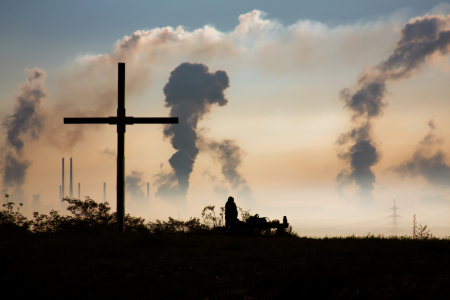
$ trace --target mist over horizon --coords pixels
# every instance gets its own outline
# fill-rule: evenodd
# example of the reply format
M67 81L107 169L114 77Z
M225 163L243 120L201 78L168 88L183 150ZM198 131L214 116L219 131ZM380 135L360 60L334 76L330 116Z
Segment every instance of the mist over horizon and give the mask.
M21 210L30 218L34 207L39 207L42 213L60 209L61 157L65 158L65 195L69 192L69 157L73 158L73 196L78 198L78 183L81 183L81 200L87 195L98 202L103 201L103 182L106 182L106 198L114 212L116 208L116 125L63 125L63 117L107 117L116 115L117 99L117 62L126 62L126 107L128 117L180 117L180 124L165 125L141 124L127 126L125 138L126 188L125 212L152 222L157 219L201 217L201 211L206 205L224 206L229 195L235 197L237 205L253 214L280 220L285 216L300 236L364 235L368 233L390 235L410 235L413 215L436 236L450 236L450 90L450 4L436 3L417 13L403 8L365 18L336 22L299 18L289 23L260 9L243 11L237 15L226 15L231 29L223 30L206 19L202 27L160 24L152 27L145 26L100 41L111 51L102 51L91 41L83 42L83 50L65 56L65 62L21 63L18 56L8 64L8 68L21 71L23 79L18 81L16 75L3 81L0 93L0 170L3 194L10 194L9 201L25 203ZM391 216L394 198L399 209L399 225L394 228ZM33 194L39 194L40 204L33 203ZM36 53L54 44L43 44Z

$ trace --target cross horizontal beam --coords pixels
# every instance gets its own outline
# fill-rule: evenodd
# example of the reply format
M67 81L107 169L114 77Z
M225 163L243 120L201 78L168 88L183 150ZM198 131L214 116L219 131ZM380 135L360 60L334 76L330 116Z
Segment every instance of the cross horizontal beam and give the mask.
M64 124L112 124L110 125L121 124L129 125L138 124L169 124L178 123L178 117L157 117L153 118L141 117L127 117L123 118L113 117L105 117L101 118L95 117L84 117L80 118L64 118Z

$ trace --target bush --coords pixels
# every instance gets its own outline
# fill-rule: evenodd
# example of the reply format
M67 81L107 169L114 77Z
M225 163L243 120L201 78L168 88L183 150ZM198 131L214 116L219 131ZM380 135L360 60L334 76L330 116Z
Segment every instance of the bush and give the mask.
M168 222L157 220L154 222L149 222L147 225L150 231L150 232L159 234L184 233L191 232L189 233L204 231L209 231L210 227L204 224L201 224L199 218L190 218L190 220L185 222L185 221L176 220L170 217Z
M38 233L39 232L84 232L107 231L117 231L117 213L110 213L109 202L97 204L93 199L87 197L84 201L77 199L71 199L67 197L61 200L69 203L67 210L73 215L65 216L59 214L58 211L52 210L48 215L37 212L32 213L34 220L29 220L20 213L18 208L16 212L13 211L14 203L10 202L2 206L7 209L0 211L0 231L4 232L21 231ZM128 213L125 217L125 232L150 232L149 228L144 224L145 220L141 218L132 217Z
M6 210L0 211L0 232L25 232L29 231L31 223L20 211L20 207L24 205L21 202L19 207L17 207L17 211L14 211L14 207L15 203L13 202L8 202L2 205Z
M73 232L117 232L117 212L110 213L109 202L99 203L87 196L84 201L77 199L71 199L67 197L61 200L69 203L67 210L72 214L68 216L60 215L58 211L52 210L48 215L37 212L32 213L34 220L29 220L20 213L18 207L17 211L13 211L14 203L10 202L2 206L7 209L0 212L0 232L15 232L19 231L36 233ZM199 218L192 218L188 221L182 221L176 220L170 217L168 222L158 220L145 224L145 219L125 214L125 232L146 233L175 233L200 232L209 231L210 229L207 225L201 224Z
M225 206L220 207L220 211L219 216L215 216L215 210L214 212L215 206L210 205L212 206L207 206L203 209L202 213L202 217L205 224L211 223L209 222L210 220L213 226L214 227L218 227L225 226L225 220L224 222L225 212ZM244 222L250 217L250 210L246 211L245 211L240 207L238 205L237 209L241 214L241 221Z

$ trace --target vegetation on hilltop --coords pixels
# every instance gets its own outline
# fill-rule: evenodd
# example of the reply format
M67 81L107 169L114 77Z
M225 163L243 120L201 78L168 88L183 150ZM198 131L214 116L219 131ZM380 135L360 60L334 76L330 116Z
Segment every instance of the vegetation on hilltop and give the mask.
M69 203L68 210L70 215L61 215L58 211L53 210L48 214L42 214L34 211L32 220L28 220L20 211L22 204L14 210L15 202L8 202L3 204L4 210L0 211L0 232L21 232L44 233L69 232L113 232L117 231L117 216L116 212L112 212L108 202L102 203L98 203L88 196L84 201L77 199L71 199L66 197L61 201ZM145 223L145 219L131 216L130 214L125 214L125 232L166 234L175 233L204 233L213 230L215 227L224 226L224 207L220 208L219 216L215 216L215 206L206 206L202 212L203 223L199 218L191 218L187 221L177 220L169 216L168 221L161 221L158 219L154 222L149 222ZM249 211L245 211L238 207L238 209L241 213L241 221L244 221L250 217ZM275 234L275 231L269 229L260 233L267 235ZM291 226L287 231L287 235L295 236Z

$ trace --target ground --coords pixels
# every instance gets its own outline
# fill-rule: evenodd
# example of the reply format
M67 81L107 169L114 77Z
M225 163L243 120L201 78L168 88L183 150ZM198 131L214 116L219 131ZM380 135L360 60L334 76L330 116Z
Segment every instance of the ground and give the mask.
M409 297L413 298L446 299L450 291L450 240L381 239L377 238L340 238L320 239L268 236L235 236L214 232L205 232L201 234L130 234L108 233L80 234L44 233L0 234L0 254L2 258L0 280L3 293L14 293L12 299L23 299L29 297L40 299L82 298L171 299L277 299L294 295L299 298L324 296L333 299L391 299Z

